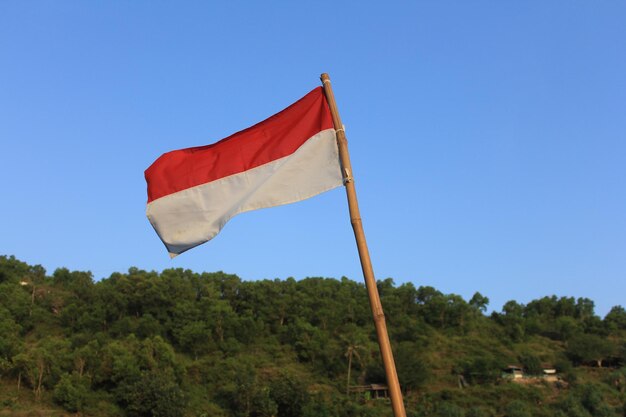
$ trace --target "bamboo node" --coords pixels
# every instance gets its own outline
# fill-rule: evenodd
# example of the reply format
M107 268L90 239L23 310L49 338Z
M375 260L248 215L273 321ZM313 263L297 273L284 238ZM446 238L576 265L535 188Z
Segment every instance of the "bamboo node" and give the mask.
M348 168L344 168L343 171L343 185L345 185L349 183L354 181L354 179L349 169Z

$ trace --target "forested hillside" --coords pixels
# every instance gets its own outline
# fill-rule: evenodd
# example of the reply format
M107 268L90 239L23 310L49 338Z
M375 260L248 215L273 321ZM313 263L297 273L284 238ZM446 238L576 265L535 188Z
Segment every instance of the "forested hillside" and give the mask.
M49 275L41 266L32 266L6 255L0 258L0 416L107 416L306 417L391 416L391 409L386 399L371 399L370 393L346 393L356 386L385 383L364 284L349 279L313 278L247 282L223 272L201 273L171 268L160 273L131 269L94 283L91 273L58 269ZM470 300L429 287L397 286L389 279L378 282L409 416L479 417L486 416L607 416L626 416L626 310L616 305L604 319L595 315L593 300L548 296L524 305L510 300L501 311L486 315L489 299L477 292ZM525 376L514 382L501 374L511 364L522 368ZM543 379L544 369L556 369L556 382Z

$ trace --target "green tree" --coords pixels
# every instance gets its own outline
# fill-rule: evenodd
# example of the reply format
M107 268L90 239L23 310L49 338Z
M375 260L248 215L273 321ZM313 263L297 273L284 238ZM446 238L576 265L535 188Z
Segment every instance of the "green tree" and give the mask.
M260 380L257 372L254 366L254 361L249 357L230 358L220 364L217 384L219 387L219 397L225 404L226 408L230 409L235 416L242 417L269 417L275 415L278 409L277 405L272 399L270 393L270 387Z
M554 334L556 339L566 341L570 339L574 336L582 332L582 329L579 321L572 317L567 316L563 316L556 319L554 323Z
M473 384L484 384L496 382L500 376L501 371L505 365L500 359L487 352L484 352L467 360L460 365L463 375L467 381Z
M72 295L81 301L88 303L93 301L93 291L94 287L93 276L91 272L71 271L71 272L66 268L59 268L52 274L52 284L57 287L70 291Z
M15 322L8 310L1 306L0 307L0 336L0 360L8 362L10 358L19 352L22 347L22 341L20 334L22 329L20 325Z
M67 411L74 412L78 412L83 410L89 394L90 387L86 380L75 374L63 374L54 388L53 394L53 398L55 402L64 407Z
M203 321L191 321L183 326L178 332L177 338L183 350L192 354L197 361L199 354L210 351L213 345L212 340L210 337L210 330Z
M97 368L101 351L100 343L96 340L92 340L88 343L80 347L76 347L72 353L74 365L74 371L82 378L87 373L93 375L93 373Z
M610 331L626 330L626 310L621 306L614 306L604 318L604 322Z
M18 387L23 381L31 387L37 400L39 400L45 388L53 388L64 373L70 371L72 366L70 348L69 342L58 338L50 337L46 337L24 353L17 354L13 359L18 375Z
M304 409L307 405L309 401L309 394L307 391L307 386L301 378L290 372L283 370L270 383L270 398L276 404L277 412L277 416L284 417L301 417Z
M407 393L418 389L424 386L428 380L430 375L428 365L420 353L419 347L415 344L410 342L401 342L398 346L395 352L395 360L399 379L402 389Z
M521 341L524 337L526 333L525 327L524 310L524 306L512 300L506 302L503 306L501 313L496 313L492 314L492 318L503 327L505 333L512 341L517 342Z
M574 361L581 363L595 362L598 367L602 367L602 361L610 355L616 352L616 347L612 342L594 334L581 334L571 339L568 343L567 348L567 352Z
M484 313L487 309L488 304L489 306L489 298L484 296L479 292L476 292L472 297L469 302L469 305L478 311L482 312Z
M154 369L149 371L143 371L138 379L129 384L125 384L124 387L127 392L123 402L129 416L138 417L178 417L182 415L186 404L186 399L182 390L172 370L167 369L163 370L158 370Z
M21 331L29 331L35 323L31 315L31 290L26 286L21 286L13 282L4 282L0 284L0 305L4 311L2 315L3 320L11 319L22 327Z
M347 359L347 373L346 394L349 394L349 388L352 383L352 374L353 364L356 360L363 374L364 373L367 365L367 359L369 356L369 341L367 336L360 328L353 324L345 326L340 338L345 349L344 355Z
M543 368L540 359L535 355L531 353L527 352L518 357L520 363L523 367L526 373L530 375L543 375Z

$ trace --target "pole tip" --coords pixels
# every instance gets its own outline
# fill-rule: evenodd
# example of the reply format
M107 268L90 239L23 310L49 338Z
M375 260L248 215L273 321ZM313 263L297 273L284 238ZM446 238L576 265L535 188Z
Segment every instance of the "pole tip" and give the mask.
M323 82L321 83L330 82L330 78L328 74L326 73L322 73L320 76L320 80Z

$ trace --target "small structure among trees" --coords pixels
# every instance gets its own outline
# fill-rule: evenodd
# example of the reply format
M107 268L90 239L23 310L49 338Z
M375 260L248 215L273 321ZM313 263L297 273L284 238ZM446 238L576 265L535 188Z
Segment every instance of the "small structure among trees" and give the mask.
M548 382L556 382L560 379L557 373L557 369L547 367L543 369L543 379Z
M383 384L368 384L370 385L352 386L348 389L350 393L357 393L362 394L367 399L385 399L389 397L388 390L388 386Z
M524 377L524 375L523 368L520 366L514 365L510 365L502 371L502 377L505 379L512 379L510 380L520 379Z
M556 369L548 365L543 365L540 372L530 373L522 367L517 365L510 365L502 371L502 378L511 382L526 383L538 383L542 381L549 382L558 382L560 379Z

